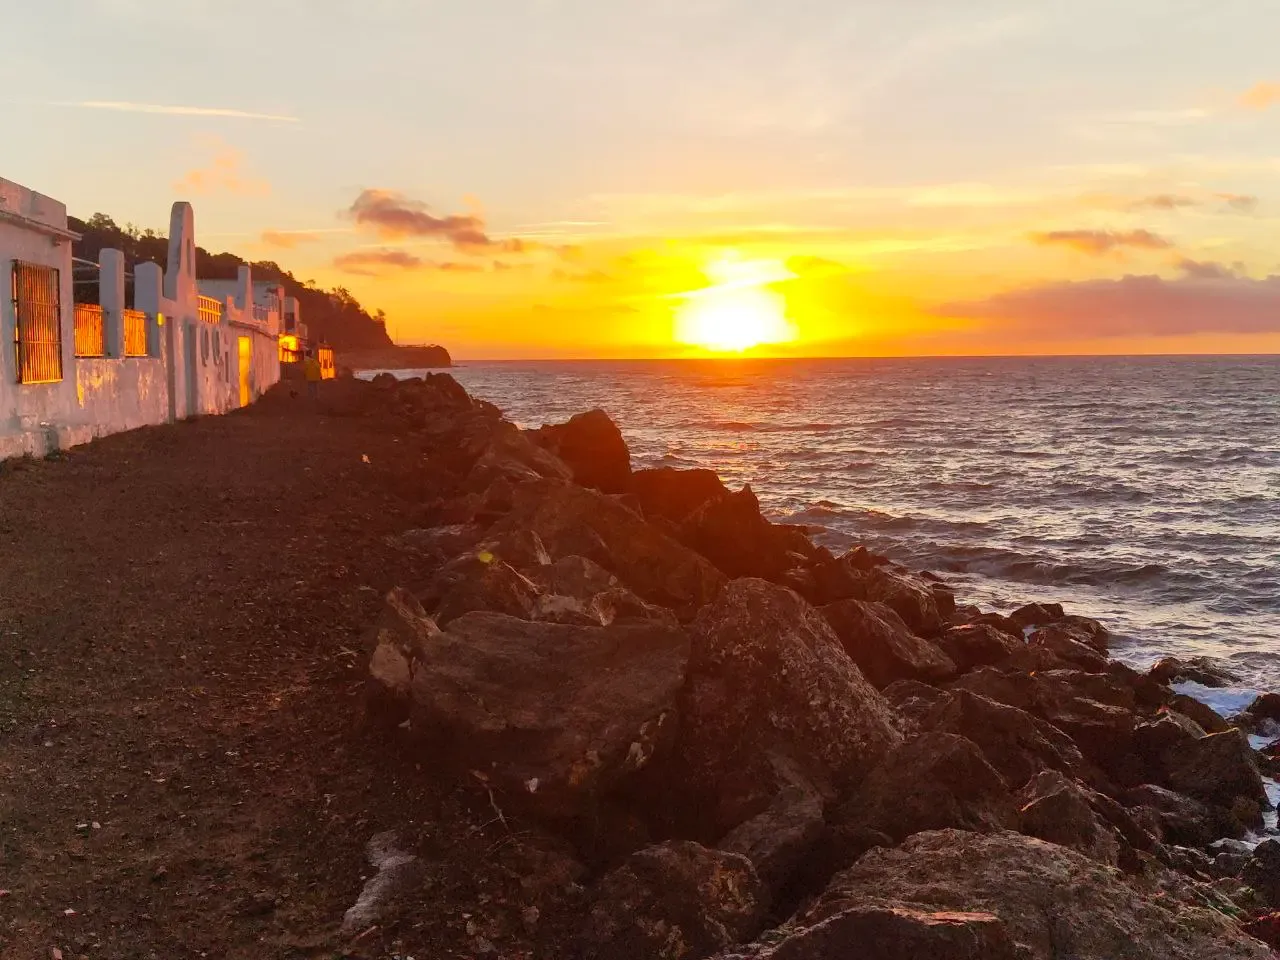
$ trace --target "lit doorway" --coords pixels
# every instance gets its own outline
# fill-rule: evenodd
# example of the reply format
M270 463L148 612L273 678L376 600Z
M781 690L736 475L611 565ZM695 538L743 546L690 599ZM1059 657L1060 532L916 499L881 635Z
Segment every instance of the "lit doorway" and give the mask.
M252 399L251 386L252 342L250 337L242 336L238 338L239 374L239 384L240 406L248 406Z

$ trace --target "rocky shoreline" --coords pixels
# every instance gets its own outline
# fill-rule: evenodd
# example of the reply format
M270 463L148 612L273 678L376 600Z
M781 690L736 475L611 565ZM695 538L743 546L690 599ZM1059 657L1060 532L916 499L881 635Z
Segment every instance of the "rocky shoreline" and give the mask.
M1183 679L1220 686L1212 665L1166 661L1144 674L1110 658L1106 627L1047 603L1031 603L1007 615L967 606L940 577L905 569L860 547L837 557L795 527L768 522L749 488L730 492L710 470L634 470L620 430L598 409L543 429L523 432L444 373L421 379L342 380L326 396L327 413L398 418L426 459L412 482L423 508L401 540L436 572L394 590L368 636L367 718L441 775L479 785L502 828L519 819L529 922L554 914L573 941L543 955L598 960L897 960L901 958L1266 958L1280 937L1280 841L1255 842L1270 806L1263 777L1274 761L1249 741L1280 718L1280 696L1264 695L1239 717L1225 718L1170 686ZM415 895L414 857L380 836L370 858L378 868L350 921L350 933L406 907ZM477 955L502 956L492 938L477 930Z

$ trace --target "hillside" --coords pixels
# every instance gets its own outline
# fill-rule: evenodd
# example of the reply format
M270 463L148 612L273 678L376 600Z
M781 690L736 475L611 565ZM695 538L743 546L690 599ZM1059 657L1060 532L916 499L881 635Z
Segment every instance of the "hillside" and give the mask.
M331 344L340 354L354 351L397 352L386 330L385 316L379 311L372 315L346 288L322 289L310 281L300 281L290 272L271 261L250 262L230 252L212 253L198 246L196 250L197 274L204 279L235 279L241 264L250 263L255 280L275 280L284 287L287 294L298 299L303 319L316 339ZM124 251L127 271L131 274L135 263L153 261L163 265L167 260L168 239L152 230L141 231L131 225L122 227L106 214L96 213L87 221L69 217L69 228L83 237L74 244L74 257L97 263L99 251L104 248L115 248ZM77 299L83 302L97 299L97 288L95 283L77 283ZM439 348L443 358L439 365L448 366L448 353Z

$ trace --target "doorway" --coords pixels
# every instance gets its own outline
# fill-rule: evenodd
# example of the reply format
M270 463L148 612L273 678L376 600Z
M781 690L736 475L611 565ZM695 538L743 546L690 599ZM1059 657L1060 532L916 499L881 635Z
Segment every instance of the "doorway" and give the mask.
M252 399L251 382L252 346L251 337L241 336L238 340L239 378L239 395L241 407L248 406Z

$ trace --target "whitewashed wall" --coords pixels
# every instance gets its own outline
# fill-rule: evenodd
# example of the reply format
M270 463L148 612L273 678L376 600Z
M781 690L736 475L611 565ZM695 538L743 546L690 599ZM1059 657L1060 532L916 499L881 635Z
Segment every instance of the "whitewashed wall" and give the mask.
M126 308L123 257L118 251L101 251L100 301L104 309L107 357L75 359L71 240L64 205L0 178L0 459L23 454L41 455L115 432L196 416L225 413L241 405L242 366L250 403L281 378L277 342L282 323L279 310L255 316L251 269L242 266L233 294L223 294L221 321L212 324L199 319L199 284L196 277L194 213L189 203L177 202L172 208L168 260L164 269L153 263L137 264L134 275L134 308L148 314L148 357L124 357L122 312ZM13 259L57 267L61 272L63 381L42 385L17 383L11 282ZM240 338L248 340L248 360L241 363Z

